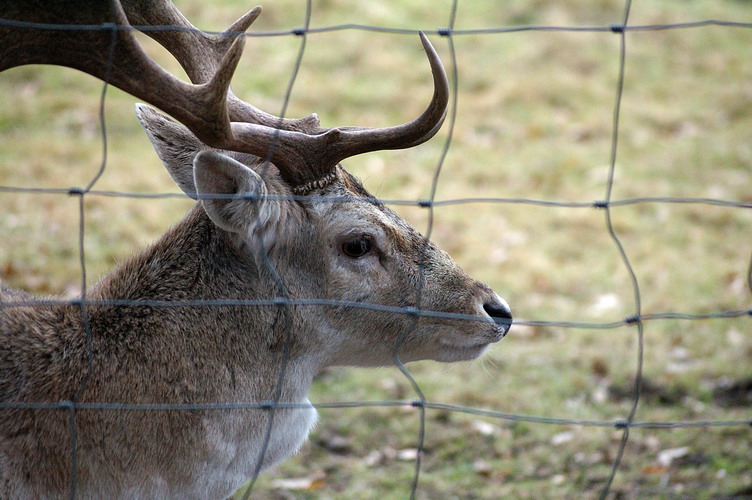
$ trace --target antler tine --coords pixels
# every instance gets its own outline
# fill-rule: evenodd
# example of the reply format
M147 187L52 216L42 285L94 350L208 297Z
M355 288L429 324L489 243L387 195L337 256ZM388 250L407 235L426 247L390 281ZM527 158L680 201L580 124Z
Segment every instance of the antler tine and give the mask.
M222 33L214 34L201 31L188 21L170 0L131 0L124 5L125 12L131 24L155 40L169 51L182 66L193 83L199 84L209 81L216 72L223 57L234 40L243 35L262 12L262 8L257 6L241 17ZM228 113L232 121L255 123L285 130L295 130L310 133L321 133L318 120L314 115L299 119L288 119L269 114L238 98L229 89L227 99ZM150 29L156 26L170 26L174 29Z
M257 18L261 12L261 7L254 8L239 19L224 33L218 36L203 32L190 23L170 0L131 0L124 3L123 8L130 24L155 40L172 54L184 68L191 81L198 84L207 82L214 75L222 58L238 35L244 33Z
M439 130L445 118L449 99L449 84L441 60L425 34L421 32L420 37L432 70L434 89L433 97L427 108L416 120L400 125L386 128L344 127L323 130L317 134L309 134L286 130L276 130L248 123L232 123L234 142L232 149L248 152L270 160L277 166L283 178L293 186L300 186L326 177L342 159L376 150L409 148L427 141Z
M434 91L432 99L428 106L420 116L413 121L400 125L384 128L341 127L342 135L342 147L339 151L343 155L340 160L355 155L377 150L409 148L423 143L435 135L441 127L446 116L449 98L449 88L448 79L442 63L436 51L425 34L421 31L419 35L431 67L434 86Z

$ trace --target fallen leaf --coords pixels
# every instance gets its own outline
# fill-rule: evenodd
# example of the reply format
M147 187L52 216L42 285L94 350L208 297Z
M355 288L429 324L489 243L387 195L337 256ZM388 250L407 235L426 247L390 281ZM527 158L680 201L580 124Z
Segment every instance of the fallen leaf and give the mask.
M370 467L374 467L379 465L383 465L386 459L385 454L377 450L374 450L364 457L363 461L366 465Z
M323 474L317 474L313 476L302 478L289 478L279 479L272 481L271 485L273 488L289 490L306 491L313 491L322 488L325 484L323 478Z
M412 461L417 459L418 453L418 449L411 448L409 449L402 449L397 452L397 458L402 461Z
M473 469L475 473L482 477L489 477L492 471L492 467L490 463L484 460L480 459L476 459L473 463Z
M471 423L471 426L473 430L484 436L490 436L496 434L500 429L496 426L487 422L478 420Z
M664 474L669 470L665 467L660 465L649 465L642 468L641 471L643 474L650 475L660 475Z
M683 457L689 454L691 448L687 447L676 448L663 450L657 454L657 460L660 465L664 467L668 467L675 459Z
M556 446L572 441L574 437L574 433L570 431L566 432L555 434L551 439L551 444Z

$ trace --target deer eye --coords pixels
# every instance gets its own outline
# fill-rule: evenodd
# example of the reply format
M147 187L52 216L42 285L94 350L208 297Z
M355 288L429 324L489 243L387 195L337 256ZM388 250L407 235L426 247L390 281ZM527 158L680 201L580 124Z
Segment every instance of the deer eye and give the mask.
M360 235L342 243L342 252L349 257L354 258L358 258L364 256L370 251L372 246L371 237L366 235Z

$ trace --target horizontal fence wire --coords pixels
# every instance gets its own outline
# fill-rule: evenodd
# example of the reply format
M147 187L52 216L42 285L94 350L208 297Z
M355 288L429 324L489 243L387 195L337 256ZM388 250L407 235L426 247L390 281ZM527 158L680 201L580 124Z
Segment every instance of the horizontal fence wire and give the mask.
M640 284L633 270L633 265L611 221L612 211L621 207L650 204L680 204L717 206L736 209L751 209L752 202L700 197L646 197L618 199L613 197L620 130L620 109L624 91L625 61L628 50L626 33L635 32L697 29L714 26L726 29L752 29L752 23L713 19L682 23L635 25L629 23L631 1L625 0L623 17L614 24L599 26L555 26L543 25L503 26L479 29L455 29L458 1L453 2L445 27L408 29L360 24L346 24L318 27L310 27L312 3L307 0L304 27L289 30L253 31L240 35L248 37L297 37L301 41L279 116L284 117L305 54L307 37L321 33L355 30L401 35L414 35L421 31L439 36L447 41L452 90L448 124L449 133L436 166L428 199L414 200L372 198L363 200L371 203L425 208L429 213L427 236L433 231L433 210L438 207L474 204L524 205L573 209L593 209L603 212L610 239L619 252L622 263L629 276L635 305L633 315L609 322L581 322L533 319L515 320L515 325L572 329L610 330L632 328L639 344L635 357L635 379L631 394L631 410L626 418L613 420L588 420L508 413L491 409L428 401L418 383L395 353L395 364L412 385L418 399L313 403L316 409L341 409L365 407L413 408L419 412L420 424L415 469L409 495L414 498L418 490L424 449L426 410L442 410L507 421L546 425L614 428L623 434L608 478L600 492L601 499L609 495L628 442L630 429L679 429L725 427L752 427L752 418L737 420L691 420L641 421L638 416L645 353L643 327L646 322L667 320L702 321L752 317L752 308L699 313L661 312L642 312ZM494 197L435 199L444 160L452 144L457 108L458 82L462 77L458 70L454 38L471 35L501 35L520 32L610 32L619 37L619 70L615 85L609 173L605 196L600 200L578 201ZM276 396L269 401L189 404L106 402L79 401L92 376L93 356L89 313L92 307L159 308L254 307L277 309L277 321L290 331L290 307L348 308L376 311L419 319L425 317L478 321L476 316L432 311L420 307L421 288L417 289L418 307L393 307L369 303L336 301L317 298L292 298L283 293L269 300L143 300L133 301L88 299L85 250L85 197L110 197L145 199L184 198L182 193L144 193L93 189L108 164L106 116L104 107L118 30L187 30L179 26L118 26L111 23L87 25L43 24L0 19L0 25L22 30L33 29L64 31L106 31L112 33L109 67L101 93L99 115L102 144L102 161L96 174L84 188L32 188L0 185L0 193L67 196L79 197L79 248L82 294L78 299L22 299L0 303L0 308L72 307L80 309L87 346L89 371L73 400L40 402L0 401L0 409L53 410L68 412L70 419L71 449L70 498L76 497L77 415L81 412L104 411L142 412L205 411L227 412L257 410L270 412L262 457L266 452L274 420L274 411L280 409L308 409L311 405L280 402L280 392L287 369L287 356L280 370ZM313 196L244 196L249 200L322 202L336 204L346 202L346 198ZM260 458L243 498L250 497L261 466ZM748 286L752 292L752 265L751 261L747 273ZM270 261L263 263L275 274L274 264ZM277 275L281 291L285 289L283 279Z
M401 307L370 303L325 299L297 299L278 297L264 300L221 299L207 300L153 300L45 299L20 300L11 302L0 302L0 308L36 308L44 306L102 306L132 308L236 307L277 307L300 306L342 307L421 317L440 318L466 321L485 322L482 318L473 315L430 310L409 306ZM586 329L613 329L645 321L664 320L704 320L752 317L752 309L740 309L701 313L683 313L673 312L651 313L629 316L617 321L607 322L585 322L530 320L514 320L515 325L525 326L560 327Z

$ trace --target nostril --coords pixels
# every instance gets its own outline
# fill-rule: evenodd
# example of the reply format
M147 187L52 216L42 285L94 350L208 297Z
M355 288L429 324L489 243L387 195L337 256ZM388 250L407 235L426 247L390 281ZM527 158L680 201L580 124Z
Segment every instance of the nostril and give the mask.
M502 325L508 330L512 323L512 316L510 308L502 302L492 301L483 304L483 309L497 324Z

